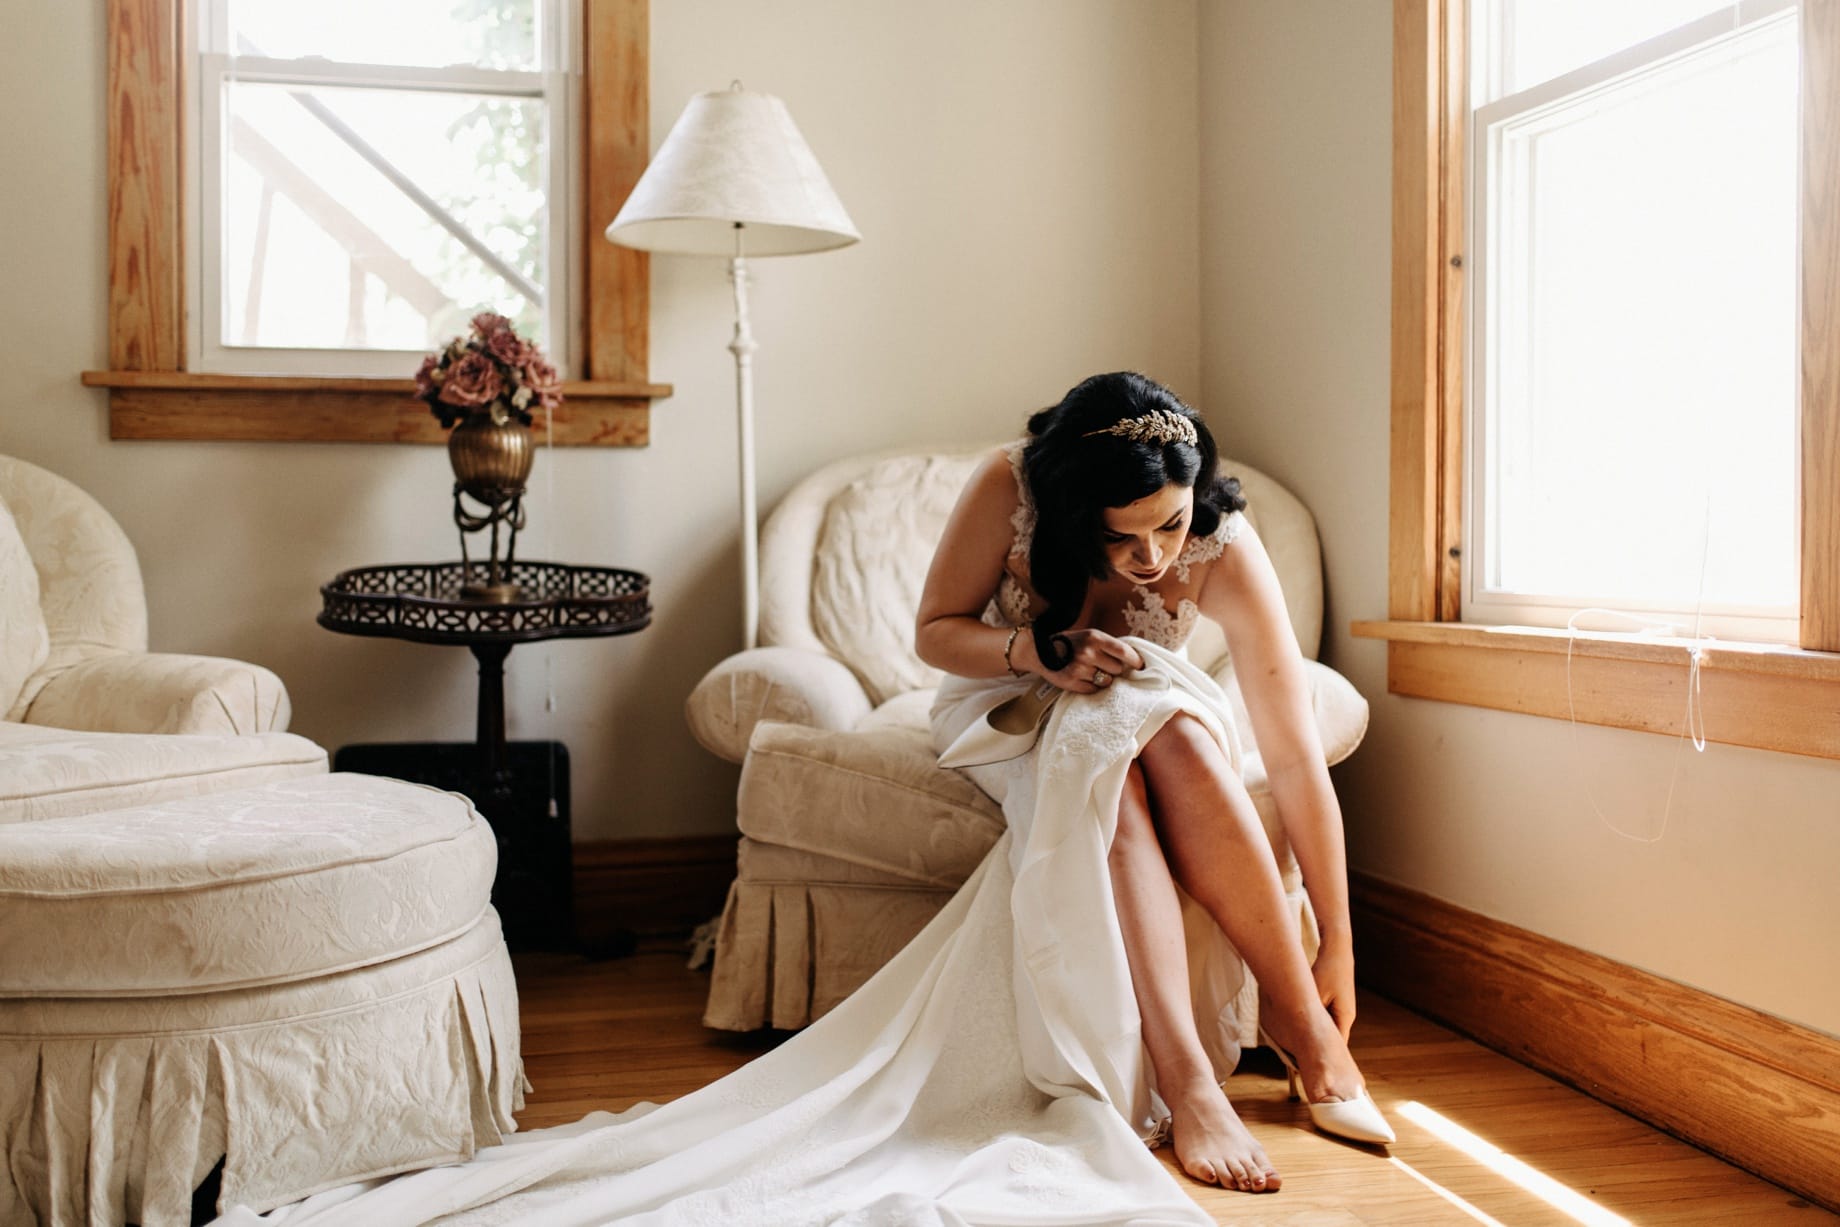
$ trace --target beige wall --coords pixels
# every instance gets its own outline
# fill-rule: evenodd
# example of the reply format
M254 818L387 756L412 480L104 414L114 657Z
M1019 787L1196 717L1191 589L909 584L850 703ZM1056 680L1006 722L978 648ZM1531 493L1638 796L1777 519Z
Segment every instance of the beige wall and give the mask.
M1010 434L1024 412L1090 371L1131 365L1164 379L1205 407L1228 449L1292 485L1319 517L1328 571L1329 655L1375 702L1370 740L1341 773L1354 865L1463 905L1829 1031L1840 1031L1839 905L1828 881L1840 856L1840 765L1712 745L1702 757L1667 739L1386 697L1382 648L1347 636L1347 621L1385 612L1390 7L1386 0L961 1L895 6L839 0L701 0L654 6L654 142L692 92L740 79L784 96L866 237L845 252L760 264L756 305L762 494L767 506L817 464L869 448ZM325 743L469 736L474 689L462 652L333 636L312 625L318 582L347 565L452 554L444 457L437 449L375 446L109 443L102 396L76 386L75 372L105 361L101 4L19 6L0 54L6 175L0 177L0 343L7 361L0 448L73 477L122 520L144 561L156 647L241 655L278 669L294 691L297 729ZM691 743L678 712L685 693L737 637L728 290L719 263L662 258L653 264L653 374L678 388L657 410L650 449L545 455L535 478L529 553L639 567L654 576L658 624L631 639L522 647L511 657L511 735L565 739L574 753L578 838L725 831L735 776ZM1639 833L1654 831L1672 782L1667 832L1653 844L1620 839L1594 811Z
M843 253L758 263L755 299L761 500L769 507L804 473L838 456L902 444L1010 436L1025 414L1093 370L1135 366L1192 395L1199 384L1194 0L948 0L899 6L844 0L675 0L654 5L652 100L655 146L693 92L742 81L785 98L866 239ZM243 656L277 669L294 694L296 730L325 743L471 737L474 688L470 658L462 651L336 636L314 626L318 584L341 568L379 561L453 556L446 461L439 449L394 446L110 443L102 394L78 387L77 371L105 363L103 5L15 4L0 54L3 174L0 178L0 351L6 354L0 448L67 475L103 500L134 540L146 574L155 647ZM721 261L654 260L652 374L678 391L655 411L652 446L642 450L580 450L539 457L525 555L638 567L653 576L657 624L632 638L520 647L510 659L509 718L513 738L562 738L573 752L578 839L732 831L733 770L702 752L685 733L680 706L698 676L739 642L730 297Z
M1478 911L1829 1032L1840 1032L1840 893L1832 885L1840 854L1840 764L1710 744L1702 756L1668 738L1386 696L1383 646L1348 636L1349 620L1385 616L1390 178L1390 7L1389 0L1214 0L1201 6L1202 392L1228 449L1285 481L1314 509L1323 535L1330 606L1326 654L1375 704L1366 746L1338 773L1355 866Z

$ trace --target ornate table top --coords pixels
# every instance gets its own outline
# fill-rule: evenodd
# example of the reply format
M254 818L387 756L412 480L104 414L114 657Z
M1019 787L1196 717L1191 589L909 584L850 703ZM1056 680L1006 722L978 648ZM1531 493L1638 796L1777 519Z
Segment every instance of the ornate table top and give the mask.
M651 623L648 575L616 568L520 560L511 565L511 578L521 589L521 599L498 604L460 597L462 582L481 580L485 564L475 562L469 578L460 562L379 565L346 570L320 588L323 604L317 622L331 631L440 644L518 643L558 638L614 635L639 631Z

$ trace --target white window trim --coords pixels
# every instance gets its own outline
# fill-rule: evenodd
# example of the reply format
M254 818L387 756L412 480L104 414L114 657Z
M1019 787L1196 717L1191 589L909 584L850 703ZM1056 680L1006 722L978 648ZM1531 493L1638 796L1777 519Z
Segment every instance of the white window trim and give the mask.
M1796 643L1799 631L1799 608L1794 604L1778 607L1707 602L1696 610L1667 603L1618 600L1613 611L1603 609L1604 598L1585 595L1533 594L1495 590L1485 584L1491 568L1487 526L1497 522L1497 489L1487 478L1490 411L1498 399L1488 358L1490 337L1505 325L1492 303L1490 276L1496 238L1483 204L1488 198L1488 175L1498 152L1489 147L1491 128L1503 118L1533 112L1563 101L1569 104L1707 49L1715 42L1795 13L1799 0L1744 0L1542 83L1472 109L1468 135L1467 233L1471 236L1470 280L1474 291L1465 339L1464 446L1461 612L1463 621L1488 624L1564 627L1575 617L1579 626L1626 631L1631 620L1645 622L1656 634L1713 636L1735 642ZM1500 56L1470 58L1485 63L1491 79L1499 72ZM1629 615L1619 626L1611 613Z
M450 91L543 99L549 140L542 156L551 214L545 262L545 353L565 378L579 375L575 352L584 290L575 271L582 266L582 186L574 152L580 142L582 0L538 0L541 71L494 70L465 66L438 68L227 56L229 0L196 0L197 22L184 22L183 60L194 68L184 75L185 136L183 147L184 217L190 219L186 237L186 368L197 373L401 377L413 372L424 350L367 350L257 347L223 344L221 337L222 195L204 181L223 165L222 83L230 79L268 83Z

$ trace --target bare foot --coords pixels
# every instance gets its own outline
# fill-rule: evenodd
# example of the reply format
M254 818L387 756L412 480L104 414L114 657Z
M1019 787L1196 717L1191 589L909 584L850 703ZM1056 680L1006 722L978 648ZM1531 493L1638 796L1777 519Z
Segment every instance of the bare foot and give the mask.
M1172 1115L1171 1141L1177 1158L1184 1170L1195 1180L1250 1192L1276 1192L1282 1180L1264 1151L1241 1122L1217 1083L1203 1082L1168 1100Z

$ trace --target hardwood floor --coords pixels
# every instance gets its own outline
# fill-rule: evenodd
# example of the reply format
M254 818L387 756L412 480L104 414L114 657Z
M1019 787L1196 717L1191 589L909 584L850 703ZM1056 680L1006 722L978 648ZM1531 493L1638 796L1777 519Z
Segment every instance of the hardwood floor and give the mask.
M1369 993L1364 997L1354 1047L1372 1090L1401 1137L1389 1153L1334 1141L1311 1130L1302 1106L1289 1103L1280 1069L1264 1052L1253 1053L1227 1086L1230 1098L1285 1176L1285 1188L1271 1196L1228 1193L1177 1177L1220 1224L1286 1224L1301 1227L1472 1224L1528 1225L1833 1224L1840 1218ZM617 1110L643 1100L664 1101L697 1088L769 1050L780 1037L709 1032L698 1023L707 978L686 969L676 945L651 941L629 958L599 963L562 955L522 955L515 959L523 1008L524 1056L534 1091L519 1121L526 1128L570 1122L593 1108Z

